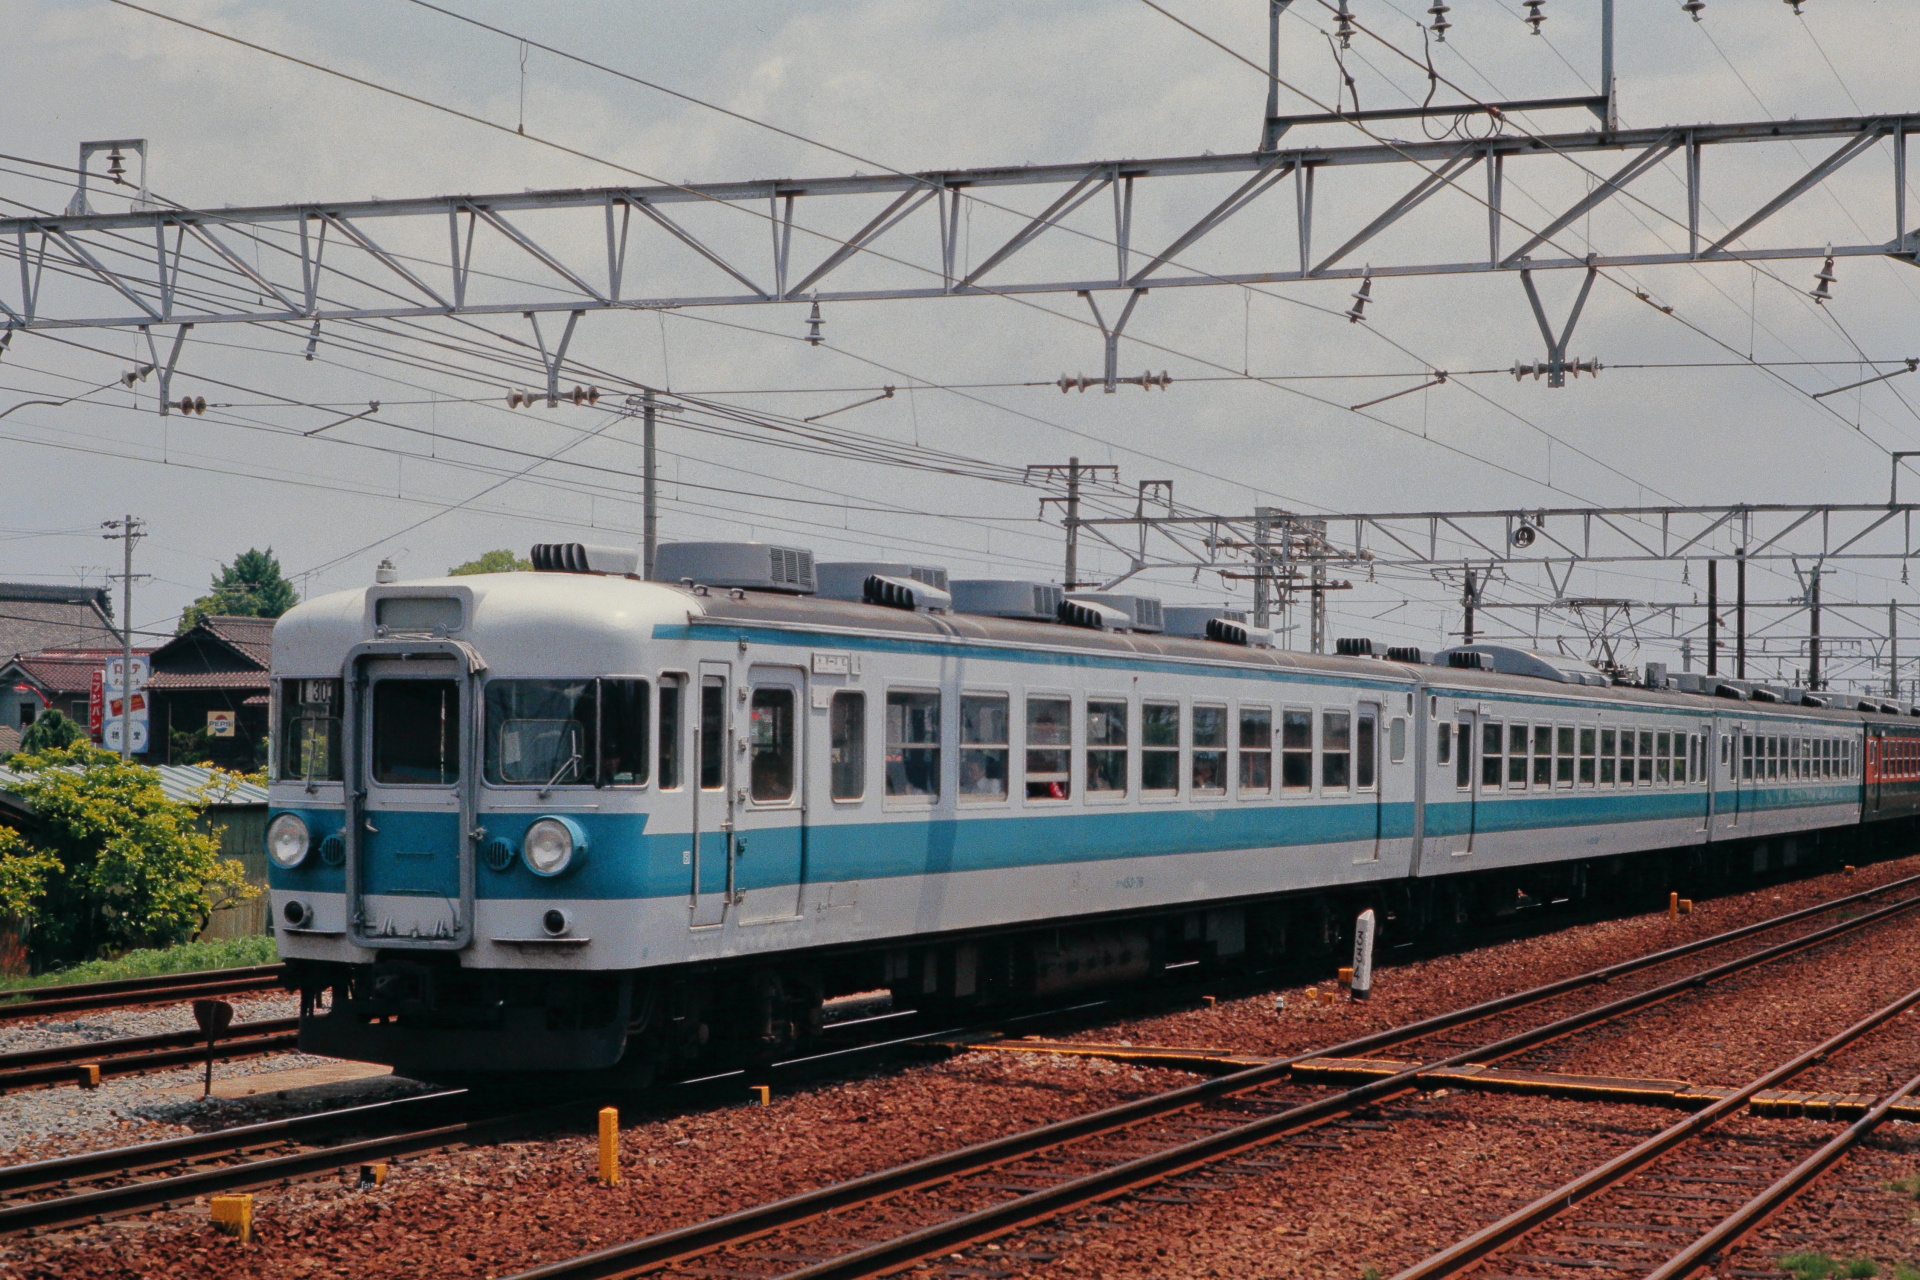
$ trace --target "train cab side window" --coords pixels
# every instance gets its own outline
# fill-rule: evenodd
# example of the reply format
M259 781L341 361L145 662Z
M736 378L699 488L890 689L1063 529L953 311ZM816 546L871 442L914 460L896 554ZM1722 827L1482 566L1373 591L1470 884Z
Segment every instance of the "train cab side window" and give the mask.
M459 780L459 690L453 680L404 678L377 681L373 690L372 740L373 774L375 782L402 785L449 785Z
M1241 798L1260 798L1272 794L1273 737L1272 710L1266 707L1241 706L1239 713L1239 794ZM1298 724L1305 723L1308 748L1306 781L1311 782L1311 712L1288 710L1283 713L1283 747L1296 738Z
M829 711L830 793L834 800L855 802L865 795L865 745L866 729L864 692L840 689L833 696Z
M1405 717L1395 717L1390 720L1388 737L1389 745L1389 757L1392 763L1401 763L1407 758L1408 722ZM1444 732L1441 739L1444 743Z
M1521 723L1510 726L1507 782L1514 787L1524 788L1529 781L1528 760L1529 728ZM1534 784L1544 788L1550 785L1552 764L1551 747L1552 726L1537 725L1532 728L1533 761L1532 778Z
M1311 789L1313 781L1313 732L1312 711L1288 707L1282 714L1281 764L1283 789L1302 793ZM1271 746L1271 727L1269 721L1265 726L1267 738L1266 745ZM1243 709L1243 738L1247 731Z
M649 781L650 703L651 689L648 681L604 678L599 681L599 727L597 781L601 786L622 786L643 785Z
M1352 785L1352 713L1345 710L1330 710L1322 712L1322 789L1344 791Z
M1502 768L1503 726L1498 722L1484 722L1482 734L1482 770L1481 783L1483 788L1496 790L1500 788L1503 774Z
M1610 786L1614 785L1616 777L1616 764L1617 734L1615 729L1605 727L1599 731L1599 785Z
M335 679L287 679L280 680L280 720L278 738L286 744L281 761L280 778L309 783L340 780L344 777L341 746L342 716L342 681Z
M1362 708L1356 715L1354 749L1354 783L1357 790L1373 790L1377 782L1378 740L1377 713L1370 708Z
M1219 796L1224 794L1226 785L1228 736L1227 707L1197 705L1193 707L1191 782L1192 793L1197 796Z
M713 680L702 683L699 716L699 787L704 790L719 790L725 787L725 685L722 681Z
M1143 702L1142 707L1142 792L1161 796L1177 796L1180 784L1180 707L1177 703Z
M1575 729L1571 726L1560 726L1556 730L1555 777L1556 786L1569 787L1573 785L1575 764L1574 754L1575 738Z
M1003 694L967 694L961 698L961 749L959 795L962 800L1003 801L1008 795L1010 740L1009 697Z
M906 691L888 691L886 710L886 791L889 796L937 800L941 791L941 757L940 694L936 692Z
M1089 795L1100 794L1109 796L1124 795L1128 789L1128 748L1129 744L1128 703L1120 700L1089 699L1087 705L1086 785Z
M658 784L661 789L673 790L681 787L682 692L685 678L664 676L659 681L658 700Z
M1579 762L1578 779L1580 787L1593 787L1596 781L1595 754L1597 730L1592 727L1582 727L1579 731Z
M1067 800L1070 796L1071 701L1067 698L1030 697L1026 701L1027 732L1026 769L1026 793L1029 800Z

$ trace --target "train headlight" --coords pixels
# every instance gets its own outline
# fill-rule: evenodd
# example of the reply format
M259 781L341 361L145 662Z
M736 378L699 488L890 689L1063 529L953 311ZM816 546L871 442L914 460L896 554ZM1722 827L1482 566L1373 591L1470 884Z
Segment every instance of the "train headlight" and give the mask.
M538 875L556 876L568 869L584 851L585 835L577 823L565 817L544 817L535 821L528 829L523 840L522 853L526 865Z
M269 856L280 867L290 869L298 866L307 858L311 843L308 826L299 816L291 813L283 813L273 820L267 831L266 843Z

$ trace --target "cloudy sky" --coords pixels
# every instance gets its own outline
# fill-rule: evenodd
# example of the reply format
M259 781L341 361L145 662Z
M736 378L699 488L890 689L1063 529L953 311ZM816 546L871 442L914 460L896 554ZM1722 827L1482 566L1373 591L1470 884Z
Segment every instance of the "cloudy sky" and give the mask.
M1061 394L1054 378L1100 371L1100 338L1073 294L828 305L822 345L806 344L806 304L591 313L580 324L567 380L656 386L788 423L898 388L895 396L836 415L833 452L800 452L774 427L692 415L662 427L663 536L776 539L834 558L906 558L947 565L958 576L1057 576L1061 541L1032 490L986 472L1078 457L1118 467L1120 489L1169 478L1183 508L1229 514L1267 503L1307 512L1883 499L1891 450L1920 448L1920 379L1812 399L1919 351L1920 271L1889 258L1842 259L1830 306L1809 299L1817 260L1610 270L1594 291L1569 350L1607 368L1560 391L1497 371L1546 354L1517 277L1505 274L1379 280L1364 325L1344 320L1351 282L1157 290L1140 303L1120 348L1121 373L1168 370L1170 390ZM444 0L444 9L502 28L498 35L412 0L284 2L2 0L0 214L63 209L81 141L147 138L154 195L194 207L1241 152L1257 141L1266 89L1265 61L1266 0L1087 0L1031 5L926 2L517 5ZM639 527L637 426L603 409L508 409L529 328L516 316L477 321L324 333L310 362L301 325L201 326L187 338L174 388L214 404L205 416L160 418L151 381L118 387L147 349L129 329L18 335L0 357L0 403L88 395L60 407L28 406L0 420L0 579L98 582L114 558L96 526L127 511L149 522L135 622L161 631L235 551L268 544L308 593L366 583L383 556L423 577L487 549L562 539L632 542ZM1672 0L1618 0L1620 116L1627 127L1910 111L1920 6L1864 0L1710 0L1697 24ZM1446 44L1432 46L1440 101L1588 94L1597 82L1597 0L1547 0L1538 38L1506 0L1456 0ZM1750 244L1869 243L1892 235L1891 151L1884 143L1755 234ZM1362 108L1397 106L1426 97L1419 0L1351 0L1368 31L1343 58ZM1332 629L1429 644L1460 622L1455 586L1418 574L1351 575ZM1677 155L1620 203L1567 230L1562 246L1632 252L1684 245L1684 169ZM1702 223L1724 230L1838 144L1709 149ZM1384 262L1470 257L1486 240L1478 174L1361 252ZM1286 270L1296 250L1290 183L1181 258L1198 271ZM1282 23L1282 110L1313 111L1340 86L1327 7L1298 0ZM1512 165L1506 191L1515 222L1537 227L1628 156ZM1322 180L1319 243L1334 244L1417 176L1401 168ZM1243 179L1229 176L1141 192L1134 226L1141 241L1166 240ZM1699 566L1580 572L1569 594L1688 601L1703 589ZM975 262L1057 192L1004 187L966 205L963 255ZM1027 269L1069 275L1112 234L1097 200ZM1916 601L1894 563L1829 576L1829 600ZM713 287L667 244L637 241L635 273L661 292ZM796 259L863 223L885 200L803 214ZM1165 570L1144 576L1169 601L1225 601L1242 585ZM590 221L539 225L550 243L589 263L600 250ZM1649 617L1637 657L1679 661L1666 618ZM705 232L730 245L767 234L759 208ZM1532 132L1586 131L1593 118L1566 111L1518 118ZM1287 145L1352 145L1368 139L1341 125L1294 132ZM899 257L930 261L933 221L900 230ZM1578 273L1549 272L1540 283L1550 314L1569 305ZM1754 595L1782 601L1801 589L1790 573L1757 572ZM1358 413L1347 407L1424 381L1439 369L1449 382ZM1545 578L1522 574L1498 588L1508 600L1544 599ZM270 49L425 100L417 103L273 56ZM532 46L542 44L711 104L679 98ZM887 260L850 263L843 283L882 280ZM1087 554L1105 574L1126 566L1112 550ZM328 428L377 399L377 415ZM1411 120L1381 136L1420 137Z

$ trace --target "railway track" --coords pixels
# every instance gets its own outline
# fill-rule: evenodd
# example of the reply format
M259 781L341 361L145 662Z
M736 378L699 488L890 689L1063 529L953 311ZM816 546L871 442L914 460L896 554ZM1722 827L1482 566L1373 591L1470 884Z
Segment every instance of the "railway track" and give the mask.
M1680 1280L1719 1260L1720 1255L1853 1149L1885 1120L1892 1107L1920 1088L1920 1075L1879 1100L1864 1116L1831 1140L1762 1140L1719 1132L1717 1126L1746 1107L1758 1093L1778 1086L1920 1004L1917 988L1808 1050L1772 1068L1623 1153L1570 1180L1496 1222L1398 1273L1392 1280L1448 1280L1475 1268L1498 1265L1501 1272L1482 1271L1491 1280L1568 1280L1598 1271L1642 1273L1650 1280ZM1731 1210L1703 1231L1699 1224L1723 1209Z
M283 967L277 964L90 983L57 985L0 994L0 1022L96 1009L182 1001L273 989L280 985Z
M97 1066L102 1078L134 1074L205 1062L208 1052L206 1038L197 1029L0 1054L0 1095L25 1088L74 1083L86 1065ZM216 1062L297 1049L298 1018L281 1018L233 1024L215 1043L213 1054Z
M1510 1015L1862 900L1854 896L1352 1041L882 1171L825 1188L520 1273L514 1280L598 1280L637 1273L831 1280L876 1275L965 1250L1089 1205L1122 1198L1189 1203L1194 1193L1221 1189L1235 1173L1263 1172L1292 1162L1260 1158L1263 1147L1318 1145L1311 1132L1328 1125L1372 1125L1371 1109L1417 1090L1422 1073L1472 1062L1488 1063L1602 1024L1740 972L1807 950L1920 907L1920 898L1904 899L1596 1005L1510 1029L1497 1025ZM1290 1084L1290 1068L1310 1058L1354 1056L1482 1023L1496 1024L1492 1037L1337 1093ZM954 1274L980 1274L992 1255L970 1255ZM1044 1250L998 1255L1013 1260L1044 1261Z

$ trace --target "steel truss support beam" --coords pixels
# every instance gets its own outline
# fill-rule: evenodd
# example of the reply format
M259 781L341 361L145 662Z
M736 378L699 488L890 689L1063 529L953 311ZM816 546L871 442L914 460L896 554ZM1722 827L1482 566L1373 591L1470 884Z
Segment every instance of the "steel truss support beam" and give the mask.
M366 319L724 305L1051 293L1404 276L1879 255L1920 263L1920 242L1909 228L1904 187L1907 133L1920 128L1919 114L1726 124L1358 146L1309 146L1234 154L790 180L546 191L335 203L0 219L0 252L19 268L0 276L0 328L39 329ZM1778 213L1885 143L1892 162L1886 241L1761 242ZM1837 139L1837 148L1809 168L1790 158L1777 195L1720 231L1701 227L1707 151ZM1355 264L1355 253L1393 226L1447 233L1463 212L1477 220L1487 205L1487 254L1472 260L1427 259L1402 247ZM1514 215L1509 188L1536 177L1561 182L1571 173L1593 189L1535 226ZM484 301L476 293L475 232L482 224L544 270L535 282L492 266ZM1627 197L1647 207L1673 247L1649 249L1644 230L1613 231L1590 216ZM1182 256L1232 222L1260 215L1270 220L1217 254L1246 256L1203 273ZM666 239L643 250L654 292L637 294L627 276L633 226L652 224ZM1397 168L1411 178L1382 204L1355 197L1352 177ZM964 224L1006 222L1012 232L981 258L968 262ZM1183 231L1144 255L1132 243L1137 211ZM1090 245L1115 265L1111 277L1057 274ZM1271 248L1291 217L1299 260L1280 270ZM1275 210L1259 199L1292 173L1294 206ZM1568 246L1577 222L1583 236L1636 235L1636 242ZM1647 176L1681 152L1686 172L1661 185ZM1314 258L1315 217L1340 248ZM826 290L853 259L861 258L861 281ZM359 277L362 256L379 265L392 288ZM1316 210L1316 190L1336 182L1337 206ZM322 298L321 277L330 238L335 256ZM1486 184L1466 181L1474 164L1486 165ZM795 269L795 241L815 266ZM1603 154L1626 157L1604 178ZM1111 190L1111 217L1094 201ZM1468 199L1434 201L1445 190Z

